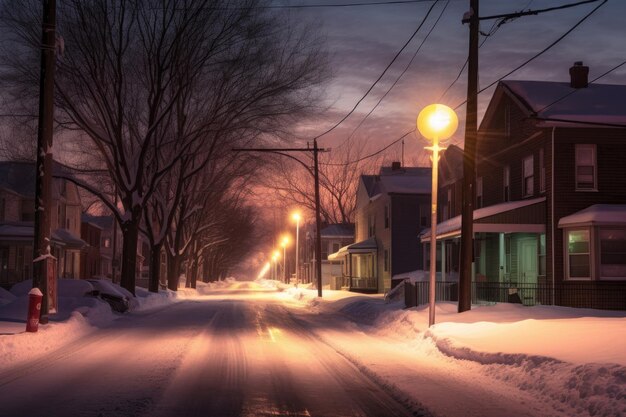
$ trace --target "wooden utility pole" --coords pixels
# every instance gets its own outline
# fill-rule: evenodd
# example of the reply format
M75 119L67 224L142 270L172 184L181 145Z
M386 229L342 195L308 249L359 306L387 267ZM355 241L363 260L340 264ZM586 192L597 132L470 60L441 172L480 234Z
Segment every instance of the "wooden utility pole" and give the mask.
M473 254L473 209L475 197L475 178L476 174L475 161L477 134L477 105L478 83L478 48L479 26L479 0L470 0L470 6L469 27L470 31L469 40L468 78L465 134L463 168L463 194L461 236L461 259L459 285L459 295L458 312L471 310L471 289Z
M316 218L316 238L315 255L316 263L317 285L318 297L322 297L322 282L321 259L321 222L320 203L319 180L319 174L318 153L319 151L316 138L314 141L313 153L314 157L314 176L315 196Z
M51 235L50 213L51 207L52 151L53 140L54 92L55 49L56 0L43 0L43 7L40 80L39 115L37 146L34 225L33 260L33 288L37 287L43 292L43 297L39 322L43 324L48 322L49 305L48 300L48 271L49 265L53 260L50 253Z

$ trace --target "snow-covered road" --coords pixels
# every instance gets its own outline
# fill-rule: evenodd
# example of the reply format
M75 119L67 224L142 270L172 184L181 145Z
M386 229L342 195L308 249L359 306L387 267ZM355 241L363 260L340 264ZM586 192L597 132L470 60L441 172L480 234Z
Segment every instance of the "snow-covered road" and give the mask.
M184 301L156 311L124 317L113 324L39 360L0 373L0 414L6 416L298 416L410 416L414 410L398 403L384 390L343 357L308 331L305 322L293 318L282 304L270 298L256 297L250 300L239 290L233 296Z

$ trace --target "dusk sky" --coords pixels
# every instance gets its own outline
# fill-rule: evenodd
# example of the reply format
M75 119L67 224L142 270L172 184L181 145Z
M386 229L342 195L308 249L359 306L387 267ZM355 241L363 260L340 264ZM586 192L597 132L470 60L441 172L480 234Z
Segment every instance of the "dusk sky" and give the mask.
M433 102L440 102L454 108L465 101L467 75L466 70L442 99L442 94L457 76L467 57L469 27L460 23L463 15L469 8L468 0L441 1L433 9L425 24L382 79L352 115L340 126L320 140L320 145L332 148L344 142L352 131L385 93L405 68L445 7L441 18L406 72L387 96L354 135L357 141L367 141L366 149L374 151L382 148L413 128L420 109ZM292 9L292 17L312 19L321 26L332 54L331 65L334 77L327 90L327 110L322 121L307 131L306 138L322 133L344 117L379 76L422 21L433 2L426 1L408 4ZM613 0L607 2L560 42L541 56L507 78L512 79L569 82L568 68L577 60L590 67L589 80L593 79L626 60L626 2ZM517 19L502 25L480 48L479 73L479 88L487 86L551 44L602 2L594 2L576 7ZM480 2L480 16L547 8L575 2L558 0L484 0ZM422 152L420 140L413 134L406 137L405 161L427 165L426 153ZM599 83L626 84L626 65L600 79ZM462 145L466 106L458 108L459 128L452 142ZM495 86L479 94L479 123L494 90ZM389 149L386 160L400 158L400 145ZM494 20L481 22L481 32L489 32ZM350 1L319 1L304 4L346 4Z

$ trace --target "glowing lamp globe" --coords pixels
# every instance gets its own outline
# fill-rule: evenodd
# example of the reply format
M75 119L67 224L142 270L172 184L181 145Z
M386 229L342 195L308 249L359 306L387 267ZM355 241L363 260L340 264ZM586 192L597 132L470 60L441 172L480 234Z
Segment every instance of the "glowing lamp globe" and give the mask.
M440 104L433 104L425 107L419 114L417 120L417 128L423 137L430 141L443 141L451 137L455 132L458 126L458 119L454 110L447 106Z

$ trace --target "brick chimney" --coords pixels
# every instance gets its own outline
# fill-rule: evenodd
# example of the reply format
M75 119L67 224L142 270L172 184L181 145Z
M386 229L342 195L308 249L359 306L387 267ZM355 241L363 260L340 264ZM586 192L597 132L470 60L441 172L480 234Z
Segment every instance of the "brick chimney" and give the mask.
M570 76L571 78L570 83L570 87L575 88L584 88L588 87L588 80L589 66L583 66L583 61L577 61L569 70Z

